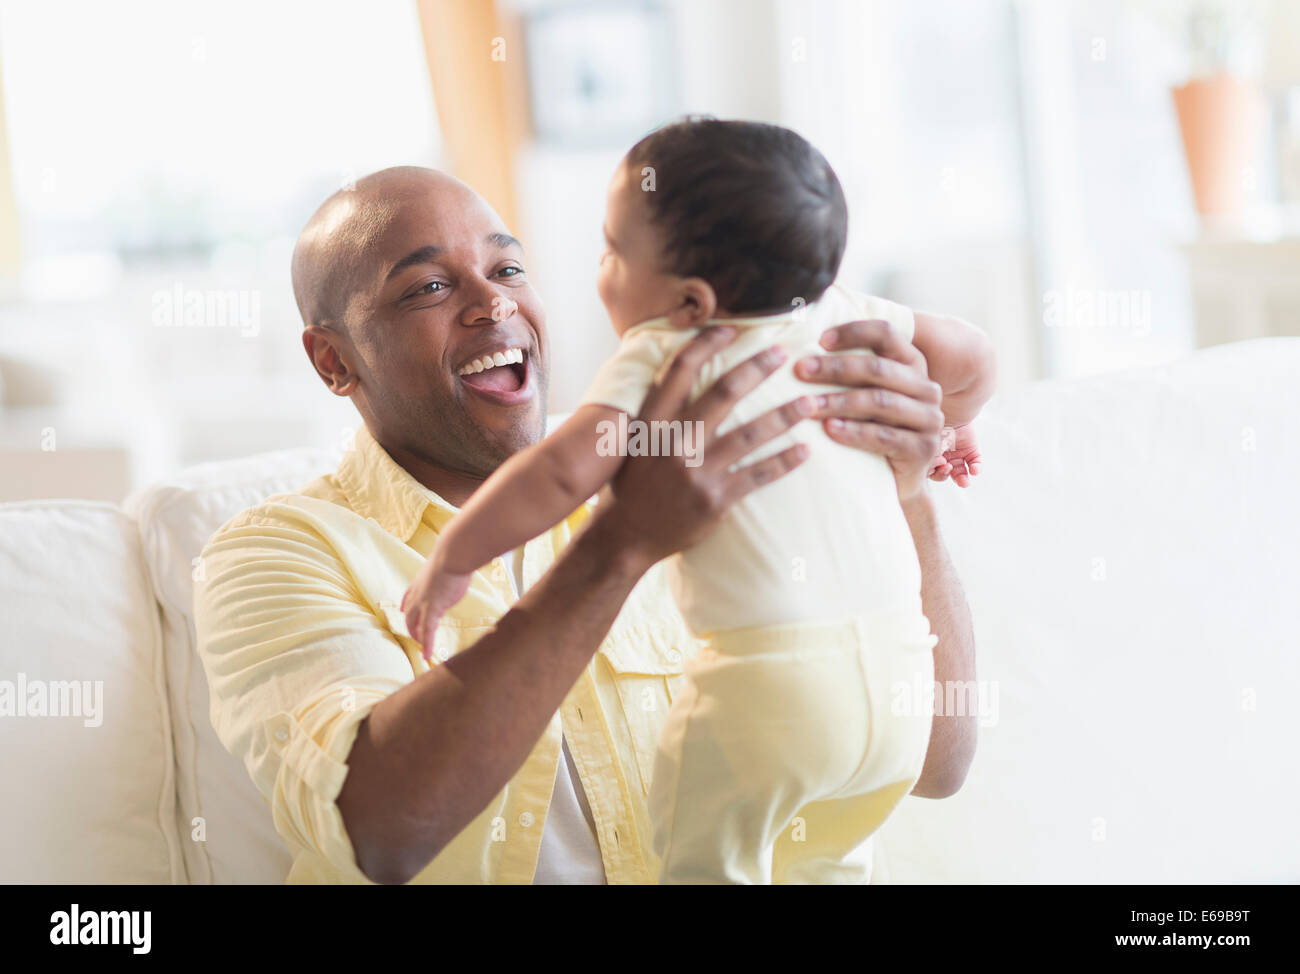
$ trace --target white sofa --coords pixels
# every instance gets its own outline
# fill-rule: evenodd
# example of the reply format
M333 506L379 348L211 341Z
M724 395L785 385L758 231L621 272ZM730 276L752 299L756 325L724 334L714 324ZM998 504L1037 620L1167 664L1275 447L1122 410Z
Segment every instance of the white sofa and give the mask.
M946 538L974 613L985 704L978 755L961 794L941 802L909 797L877 836L876 882L1210 883L1300 881L1300 773L1294 705L1300 699L1297 484L1300 480L1300 338L1261 340L1202 351L1168 367L1038 384L993 401L982 420L987 470L970 490L936 487ZM210 530L265 495L292 488L335 465L334 454L304 449L200 467L132 496L123 508L77 500L0 505L0 712L7 680L10 707L0 719L0 760L5 782L0 812L0 883L269 883L283 880L289 864L260 795L211 730L204 673L195 656L189 604L196 556ZM20 678L28 695L56 681L103 681L101 716L54 716L11 715Z

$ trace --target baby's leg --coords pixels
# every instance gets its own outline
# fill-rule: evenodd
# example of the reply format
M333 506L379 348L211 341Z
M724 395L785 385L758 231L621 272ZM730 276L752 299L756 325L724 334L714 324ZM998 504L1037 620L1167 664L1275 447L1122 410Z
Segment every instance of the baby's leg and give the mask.
M650 815L655 826L654 849L661 860L660 883L771 883L773 846L801 806L839 792L864 764L870 731L863 676L853 627L792 626L717 633L687 666L687 689L673 704L660 739L649 800Z
M870 880L861 858L850 855L880 827L915 784L924 762L932 720L933 678L932 637L924 620L891 620L863 620L863 663L871 709L870 745L862 765L836 796L799 808L790 827L783 831L774 850L773 882L777 884L859 884Z
M913 779L905 779L874 791L849 798L824 800L807 805L797 811L790 825L781 834L773 848L772 884L848 885L869 883L870 874L863 859L852 855L885 820L914 784Z

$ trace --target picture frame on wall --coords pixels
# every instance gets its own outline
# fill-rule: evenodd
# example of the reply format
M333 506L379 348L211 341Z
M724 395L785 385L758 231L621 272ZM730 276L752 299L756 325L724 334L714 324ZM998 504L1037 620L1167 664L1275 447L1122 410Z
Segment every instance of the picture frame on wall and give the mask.
M553 3L536 6L525 18L525 44L531 94L530 111L534 138L553 145L594 147L619 144L641 135L667 120L672 113L677 90L667 8L654 0L607 0L603 2Z

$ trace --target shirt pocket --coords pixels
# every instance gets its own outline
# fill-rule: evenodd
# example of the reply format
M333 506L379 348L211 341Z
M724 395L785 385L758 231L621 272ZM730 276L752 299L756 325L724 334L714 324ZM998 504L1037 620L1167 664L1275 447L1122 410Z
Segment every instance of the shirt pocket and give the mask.
M659 735L674 700L681 692L685 681L684 668L685 656L678 647L668 642L616 637L606 642L599 651L611 670L613 682L629 731L644 795L649 793Z
M483 619L461 620L444 616L436 630L432 652L433 665L443 662L472 645L494 628L495 623ZM417 673L423 672L429 665L424 663L420 644L412 638L407 627L404 613L400 610L398 602L381 602L375 607L406 653Z

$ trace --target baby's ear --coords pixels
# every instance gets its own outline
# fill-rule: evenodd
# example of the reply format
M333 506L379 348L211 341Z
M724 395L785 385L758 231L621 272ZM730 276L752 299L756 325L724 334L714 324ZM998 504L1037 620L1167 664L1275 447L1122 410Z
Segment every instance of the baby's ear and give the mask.
M718 309L716 295L710 284L702 278L693 277L682 279L679 304L671 314L673 326L681 328L699 328L704 326L714 315Z

